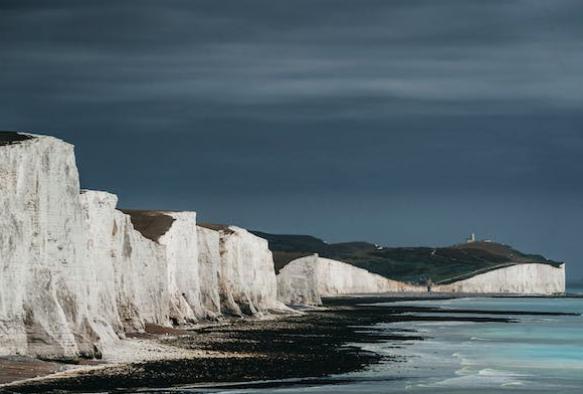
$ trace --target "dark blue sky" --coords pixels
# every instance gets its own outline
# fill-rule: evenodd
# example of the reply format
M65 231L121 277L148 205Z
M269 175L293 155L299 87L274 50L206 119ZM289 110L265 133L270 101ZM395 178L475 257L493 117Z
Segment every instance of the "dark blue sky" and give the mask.
M485 1L456 0L358 1L0 1L0 6L0 128L55 135L76 145L83 187L116 192L123 207L197 210L200 220L231 223L272 232L313 234L329 241L367 240L387 245L444 245L459 242L470 232L567 262L570 278L583 277L583 182L583 3L577 0Z

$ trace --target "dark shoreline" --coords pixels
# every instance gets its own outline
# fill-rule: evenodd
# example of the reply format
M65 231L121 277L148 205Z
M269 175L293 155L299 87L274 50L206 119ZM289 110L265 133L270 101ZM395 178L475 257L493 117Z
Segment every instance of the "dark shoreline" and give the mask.
M398 347L399 342L425 339L413 330L397 329L393 332L374 328L375 324L409 321L447 321L515 323L515 319L497 316L501 314L528 315L557 315L561 314L520 311L503 312L497 311L454 310L430 307L408 307L400 305L370 305L371 299L366 297L346 298L326 299L327 308L310 310L300 316L286 316L275 320L235 321L227 325L210 326L196 330L189 331L187 335L159 338L160 342L181 348L205 350L229 353L224 357L209 357L175 360L153 361L118 367L90 370L70 376L23 382L0 391L21 393L42 392L74 392L135 391L139 388L158 388L182 386L197 387L222 387L224 383L233 388L346 383L345 379L330 376L362 370L371 365L403 361L398 357L384 356L361 349L358 344L393 341ZM395 301L393 298L372 297L373 302ZM471 316L477 313L494 316ZM449 316L438 315L446 312Z

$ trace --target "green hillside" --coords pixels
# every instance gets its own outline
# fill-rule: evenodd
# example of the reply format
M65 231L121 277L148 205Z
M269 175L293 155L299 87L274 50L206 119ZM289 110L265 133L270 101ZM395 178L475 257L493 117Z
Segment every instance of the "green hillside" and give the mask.
M480 241L445 247L382 247L366 242L353 242L329 244L315 237L304 235L280 235L254 231L253 233L267 240L274 256L275 266L277 272L295 258L317 253L321 256L345 262L389 278L414 283L424 283L429 277L434 282L445 282L462 279L497 267L523 263L536 262L557 266L562 263L547 259L543 256L523 253L509 246L492 242Z

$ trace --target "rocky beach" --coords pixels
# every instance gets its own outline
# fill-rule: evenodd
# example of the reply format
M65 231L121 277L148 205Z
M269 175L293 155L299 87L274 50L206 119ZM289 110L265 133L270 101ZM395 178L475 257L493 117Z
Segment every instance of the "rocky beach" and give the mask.
M540 316L547 317L569 315L561 312L513 311L451 309L428 306L402 306L399 301L447 300L447 297L378 296L324 299L324 307L305 310L300 314L294 314L267 319L247 320L231 320L191 330L169 330L159 327L148 327L148 332L128 341L140 341L143 348L145 343L167 353L139 362L121 362L80 367L55 375L47 375L55 363L45 365L46 370L39 369L37 373L46 375L39 379L16 381L2 387L3 391L18 393L45 392L94 392L164 388L207 389L215 387L232 388L262 388L286 386L309 386L341 383L351 379L343 374L367 369L374 365L405 362L404 357L396 352L394 356L372 352L361 348L362 344L392 343L396 346L405 346L412 341L423 341L427 336L415 330L387 330L378 326L400 322L489 323L519 324L519 316ZM11 378L4 373L3 379ZM12 378L19 379L15 373Z

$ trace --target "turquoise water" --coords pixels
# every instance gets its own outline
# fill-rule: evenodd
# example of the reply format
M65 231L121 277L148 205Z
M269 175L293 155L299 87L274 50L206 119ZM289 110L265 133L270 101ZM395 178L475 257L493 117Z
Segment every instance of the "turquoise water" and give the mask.
M402 387L414 392L500 392L504 391L525 392L583 393L583 318L579 316L529 316L506 314L520 323L462 323L424 322L409 324L398 323L393 325L405 328L414 328L430 338L425 341L420 341L400 349L400 353L411 357L400 369L411 377L415 377L415 370L419 371L419 379L413 379ZM501 311L512 310L547 312L568 312L583 313L583 298L549 299L475 299L469 298L441 301L415 302L402 304L440 306L454 309L458 308Z
M394 330L416 329L428 339L421 341L398 342L364 345L365 349L393 356L402 356L399 362L390 362L372 366L361 372L335 376L339 384L319 384L277 388L232 390L227 388L215 389L214 392L237 393L392 393L401 392L424 393L497 393L501 392L536 393L583 393L583 316L531 316L504 314L503 316L517 319L519 323L426 322L407 322L384 324L376 327ZM583 313L583 298L464 298L464 299L398 302L397 304L464 309L508 311L565 312ZM345 378L353 379L348 384L340 381Z

